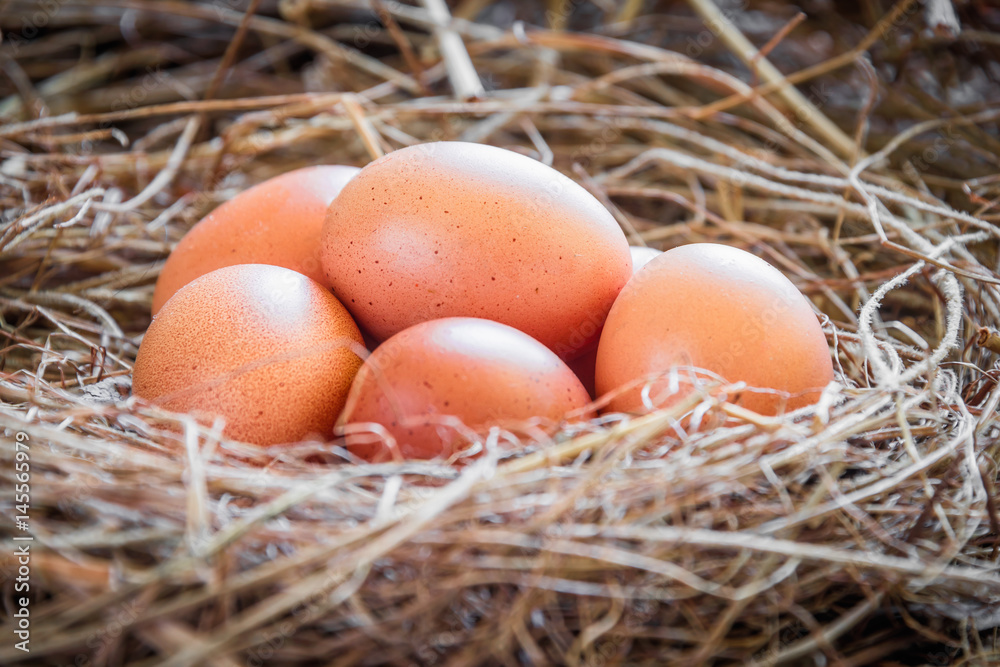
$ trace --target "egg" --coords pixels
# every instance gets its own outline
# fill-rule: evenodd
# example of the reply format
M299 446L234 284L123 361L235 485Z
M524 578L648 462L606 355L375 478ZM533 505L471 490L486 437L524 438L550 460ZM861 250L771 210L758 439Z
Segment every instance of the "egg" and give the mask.
M595 378L597 351L597 345L595 344L580 356L567 363L581 381L591 395L596 397ZM632 261L633 275L650 261L664 252L645 246L629 246Z
M704 369L730 382L745 382L749 388L730 400L758 413L772 415L813 403L834 376L829 345L810 303L780 271L761 259L745 251L723 245L704 243L677 247L650 261L624 288L609 314L599 344L596 363L596 391L601 395L681 365ZM669 405L692 388L687 372L681 372L680 391L669 395L670 383L666 376L654 382L649 395L660 405ZM614 397L609 406L610 411L639 411L644 407L639 386Z
M361 333L347 311L325 287L300 273L278 266L248 264L221 268L201 276L176 292L155 317L142 340L133 370L133 394L172 411L195 414L208 425L216 416L225 419L224 436L259 445L295 442L310 436L329 438L361 361L355 350L363 350Z
M419 323L398 333L381 344L364 363L355 380L341 422L352 426L345 442L352 452L369 460L392 459L392 450L380 439L365 431L364 423L380 424L394 439L403 458L426 459L449 456L471 443L457 424L480 432L491 426L522 422L534 418L558 422L569 412L586 407L590 397L571 370L552 351L523 332L503 324L479 318L446 318Z
M194 279L212 270L238 264L256 263L280 266L295 270L330 288L320 263L319 239L328 205L359 169L351 166L319 165L294 170L267 180L243 192L219 206L188 231L169 256L161 271L154 290L152 309L154 315L176 291Z
M362 327L381 341L421 321L460 316L490 319L521 330L569 360L593 345L612 303L631 274L631 258L625 236L610 213L582 187L559 172L531 158L501 148L461 142L438 142L402 148L365 166L330 206L323 230L322 261L331 287Z

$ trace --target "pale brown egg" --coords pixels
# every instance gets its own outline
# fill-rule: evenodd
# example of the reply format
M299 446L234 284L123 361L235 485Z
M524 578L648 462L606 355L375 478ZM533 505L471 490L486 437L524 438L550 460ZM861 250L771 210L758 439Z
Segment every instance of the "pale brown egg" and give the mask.
M567 362L570 367L577 375L592 397L596 397L595 382L595 376L597 352L597 346L596 341L593 346L580 356ZM644 246L629 246L630 253L632 258L633 275L653 259L663 254L663 251Z
M361 334L347 311L326 288L302 274L277 266L251 264L226 267L205 274L179 290L154 318L141 343L133 372L134 394L172 411L193 413L209 425L216 416L224 418L226 437L260 445L294 442L310 436L328 438L345 401L351 383L362 362L356 351L364 349Z
M291 171L258 184L219 206L188 231L168 257L154 288L152 311L155 315L172 294L195 278L215 269L240 264L255 263L281 266L301 273L330 288L320 263L319 239L328 206L348 181L361 170L352 166L319 165Z
M824 333L809 301L775 267L747 252L723 245L702 243L677 247L650 261L623 289L607 319L599 345L596 364L596 390L600 395L677 367L696 367L730 382L744 382L750 387L739 394L738 404L767 416L816 402L822 389L833 379L831 355ZM669 405L692 388L688 371L680 370L677 393L672 393L668 376L653 382L649 395L655 405ZM641 411L644 407L639 387L615 397L608 408L612 411Z
M505 325L478 318L448 318L419 323L389 338L373 351L357 375L341 421L356 428L366 423L380 424L395 440L401 457L423 459L448 456L470 445L463 428L481 432L491 426L516 423L535 418L557 423L570 411L581 409L589 403L589 395L571 370L549 349L522 332ZM347 446L353 453L371 460L390 460L394 455L384 441L367 432L347 436Z
M367 165L330 206L323 232L323 264L334 291L364 329L380 341L418 322L453 316L481 317L503 323L525 332L568 360L591 347L617 294L631 275L631 259L626 238L609 212L581 186L554 169L518 153L489 146L459 142L440 142L402 148Z

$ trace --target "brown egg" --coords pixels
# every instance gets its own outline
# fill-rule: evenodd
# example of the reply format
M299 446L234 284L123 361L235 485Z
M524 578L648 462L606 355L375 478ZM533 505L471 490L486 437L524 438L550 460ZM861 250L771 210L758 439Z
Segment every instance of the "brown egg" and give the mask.
M320 165L295 170L267 180L243 192L218 207L193 227L181 240L169 256L161 272L154 290L152 309L154 316L172 294L195 278L215 269L239 264L256 263L280 266L295 270L330 288L320 263L319 240L327 208L343 187L360 169L349 166Z
M299 441L311 435L328 439L361 362L355 351L363 348L361 334L347 311L327 289L300 273L276 266L253 264L225 267L199 277L178 291L154 318L141 343L133 373L134 394L173 411L195 413L207 424L217 415L225 420L224 432L227 437L261 445Z
M815 402L821 389L833 379L830 348L810 303L783 274L763 260L747 252L727 246L703 243L676 247L648 263L622 291L610 313L599 344L596 366L596 389L599 395L677 366L691 366L709 371L730 382L742 382L765 391L744 390L737 403L759 413L771 415ZM681 372L680 392L667 396L670 384L666 377L654 382L649 394L659 406L670 404L691 388L688 372ZM614 398L608 409L614 411L639 411L644 409L639 387Z
M591 348L578 357L567 362L569 366L579 378L592 397L596 397L595 378L597 351L597 346L595 343ZM633 275L653 259L664 253L662 251L644 246L629 246L632 261Z
M382 340L418 322L453 316L481 317L510 325L534 337L566 360L579 355L592 345L615 298L631 274L631 260L625 236L607 210L578 184L555 170L525 156L499 148L460 142L438 142L400 149L371 163L347 185L330 207L323 231L323 263L334 291L363 328Z
M427 459L442 456L446 457L466 447L470 442L457 427L457 423L480 432L492 426L538 418L559 422L568 412L587 406L590 397L571 370L548 348L514 328L480 318L448 318L419 323L393 336L376 348L357 375L341 421L357 427L364 423L381 424L394 439L403 458ZM347 447L356 454L370 460L392 459L392 451L369 431L347 436Z

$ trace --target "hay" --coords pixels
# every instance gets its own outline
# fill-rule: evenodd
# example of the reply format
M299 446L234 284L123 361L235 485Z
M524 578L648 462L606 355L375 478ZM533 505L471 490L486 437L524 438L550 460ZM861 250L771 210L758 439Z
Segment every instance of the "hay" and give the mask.
M466 0L441 19L442 2L263 2L252 17L240 2L2 2L1 150L0 309L4 536L31 536L31 654L13 647L17 565L11 546L3 552L4 633L0 662L73 665L550 664L980 664L1000 658L1000 587L998 293L998 165L995 11L970 2L960 10L963 32L929 31L916 2L905 0L882 18L866 2L856 16L819 8L760 55L745 43L763 44L796 16L776 4L717 10L701 0L643 14L644 3L553 2L547 7ZM438 138L480 141L521 150L573 175L612 208L633 241L663 247L708 240L750 249L783 270L816 304L837 357L838 381L815 407L773 419L753 415L706 390L685 403L638 418L598 420L558 432L489 433L483 457L460 469L441 463L356 464L333 441L262 450L220 439L219 431L130 399L128 379L162 260L186 229L220 202L270 175L315 162L362 164L383 151ZM15 529L13 499L17 433L27 434L31 469L29 531ZM485 92L470 80L454 35L462 37ZM520 455L501 445L514 439L526 446ZM684 430L684 413L704 427Z

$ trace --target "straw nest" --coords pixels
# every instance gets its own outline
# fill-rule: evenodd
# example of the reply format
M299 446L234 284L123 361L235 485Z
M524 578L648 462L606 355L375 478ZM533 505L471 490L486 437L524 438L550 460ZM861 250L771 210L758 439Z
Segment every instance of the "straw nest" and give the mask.
M650 5L642 2L458 3L450 22L438 2L301 1L203 4L140 0L3 2L0 271L3 535L30 536L30 654L14 648L17 563L12 545L3 553L3 664L117 665L524 664L981 664L998 658L1000 401L998 255L997 11L981 3L961 3L958 32L950 3L901 1L883 16L873 1L839 14L831 2L811 2L804 23L782 4L730 3L721 13L703 0ZM130 398L129 376L162 260L187 229L222 200L271 175L316 162L363 164L382 151L437 138L486 142L525 152L572 175L609 206L633 241L665 248L697 240L750 249L783 270L816 304L836 358L837 380L816 407L771 419L750 414L708 392L643 417L606 418L559 433L521 433L521 451L501 446L512 434L491 432L484 456L463 468L440 463L358 465L345 461L335 440L262 450L220 439L218 432ZM28 531L16 528L13 487L18 450L31 460ZM704 424L696 431L679 426L684 410ZM464 42L475 70L462 68Z

